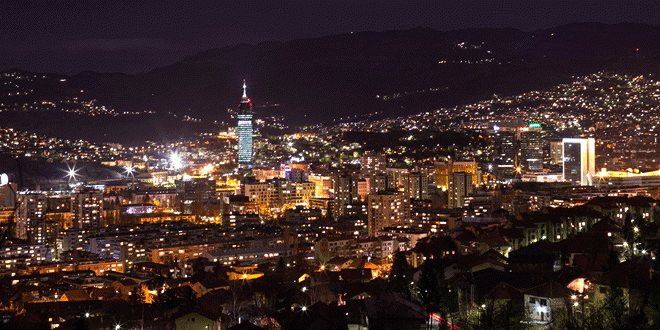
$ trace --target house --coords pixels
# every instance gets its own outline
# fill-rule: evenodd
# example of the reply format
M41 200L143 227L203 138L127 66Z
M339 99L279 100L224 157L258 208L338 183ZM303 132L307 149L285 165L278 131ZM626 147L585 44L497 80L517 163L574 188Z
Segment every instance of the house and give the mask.
M244 322L235 325L231 327L227 328L227 330L266 330L266 329L255 325L249 322Z
M229 284L227 281L216 278L210 277L205 278L190 285L190 286L197 294L198 298L209 292L216 290L222 289L229 290Z
M121 298L128 301L129 298L138 287L137 282L131 279L120 279L111 283L111 287L115 289L117 293L121 296Z
M174 277L176 273L176 267L164 265L159 263L149 262L141 262L133 265L133 272L139 276L145 277L148 276L153 276Z
M368 282L374 278L374 274L372 269L368 269L362 268L364 269L343 269L339 271L339 281L360 282Z
M459 249L455 241L450 236L429 236L419 240L416 246L411 250L411 260L408 261L413 267L417 267L423 263L427 258L451 258L460 254Z
M505 307L510 308L513 313L520 313L522 316L524 309L524 295L523 291L505 282L501 282L494 288L491 291L484 295L483 300L487 305L496 307L497 308Z
M351 264L353 259L348 258L344 257L337 257L339 256L329 259L324 265L324 269L331 270L336 270L348 268L350 264Z
M509 253L509 264L514 272L524 272L529 273L534 281L538 283L544 280L547 280L549 276L553 271L556 258L553 254L546 249L540 247L540 242L532 245L529 245Z
M569 308L571 304L570 299L575 293L557 282L551 281L529 289L524 292L525 317L528 322L543 323L549 324L553 318L553 314L559 309Z
M117 297L117 293L115 289L111 287L106 287L108 288L93 288L89 290L89 294L91 298L91 299L98 300L103 300L114 299Z
M222 327L221 320L222 312L222 308L218 305L206 302L206 303L199 302L193 306L182 306L177 313L172 316L174 320L177 330L195 330L199 329L220 330Z
M494 250L502 254L507 254L511 246L505 238L495 231L481 233L476 240L477 245L477 249L479 253L483 253L489 250Z
M533 287L532 280L529 274L524 272L509 272L500 271L492 268L488 268L475 272L461 273L450 279L450 282L459 289L459 304L463 308L475 305L481 305L485 296L501 283L504 282L512 286L521 290Z
M315 258L322 264L326 262L332 258L336 256L345 257L349 257L351 249L349 248L354 244L354 240L350 237L346 236L337 236L335 237L324 237L318 240L315 244L314 250L315 254Z
M630 311L637 311L643 306L648 294L648 289L651 284L651 280L653 260L650 257L643 255L628 260L618 265L593 281L593 296L594 302L599 303L605 299L609 290L613 287L620 289L626 301L626 304Z
M314 329L319 329L348 330L348 326L347 322L345 306L337 306L334 304L329 305L322 302L318 302L310 306L303 306L292 309L285 308L278 311L274 314L275 322L269 322L271 326L275 323L279 323L278 329L289 329L293 330Z
M88 293L84 290L78 289L80 290L73 290L64 292L61 298L61 301L80 301L91 300L91 299Z
M264 272L257 271L257 266L233 266L231 270L227 272L227 277L228 275L229 280L249 280L258 278L264 276Z

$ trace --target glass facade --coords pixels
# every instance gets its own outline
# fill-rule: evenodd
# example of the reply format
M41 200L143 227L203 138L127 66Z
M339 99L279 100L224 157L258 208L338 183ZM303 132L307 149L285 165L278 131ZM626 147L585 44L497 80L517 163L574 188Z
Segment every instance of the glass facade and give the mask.
M240 114L238 116L237 136L238 135L238 163L248 164L252 162L252 154L253 140L252 132L253 134L252 125L252 114Z
M572 139L566 138L562 140L563 148L563 169L564 181L580 185L592 185L592 177L595 173L595 140L592 138L574 138Z

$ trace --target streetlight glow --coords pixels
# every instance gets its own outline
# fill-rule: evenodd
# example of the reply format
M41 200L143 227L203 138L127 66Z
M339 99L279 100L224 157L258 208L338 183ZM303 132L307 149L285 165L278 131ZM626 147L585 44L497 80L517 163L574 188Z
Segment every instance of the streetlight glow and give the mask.
M176 153L173 153L170 157L171 165L174 169L178 170L182 168L182 160L180 156Z

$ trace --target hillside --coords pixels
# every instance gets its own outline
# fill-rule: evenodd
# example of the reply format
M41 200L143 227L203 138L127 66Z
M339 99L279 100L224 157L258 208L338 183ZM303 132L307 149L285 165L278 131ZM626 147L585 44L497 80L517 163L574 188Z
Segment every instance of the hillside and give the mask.
M658 74L660 66L660 27L635 24L575 24L531 32L508 29L482 29L443 31L421 28L403 31L368 32L254 45L244 44L201 52L182 61L138 75L83 73L67 78L72 87L85 89L85 95L119 112L130 111L185 115L206 121L229 120L226 109L235 106L242 92L241 81L246 78L249 95L262 115L283 115L290 125L324 122L379 112L379 116L403 115L485 99L495 94L510 95L570 82L572 76L585 75L601 70L629 73Z

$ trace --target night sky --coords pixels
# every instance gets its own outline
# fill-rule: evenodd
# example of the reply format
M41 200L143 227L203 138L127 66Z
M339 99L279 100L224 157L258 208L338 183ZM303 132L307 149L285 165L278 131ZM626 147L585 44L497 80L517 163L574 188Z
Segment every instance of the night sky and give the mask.
M113 1L106 0L68 1L32 1L0 0L0 71L15 68L31 71L73 74L84 71L139 73L170 64L203 50L245 43L255 44L266 41L282 41L331 35L351 32L408 29L420 26L441 30L450 30L466 28L514 28L529 31L578 22L599 22L609 24L627 22L641 23L660 26L660 2L640 1L416 1L407 0L391 1L319 1Z

